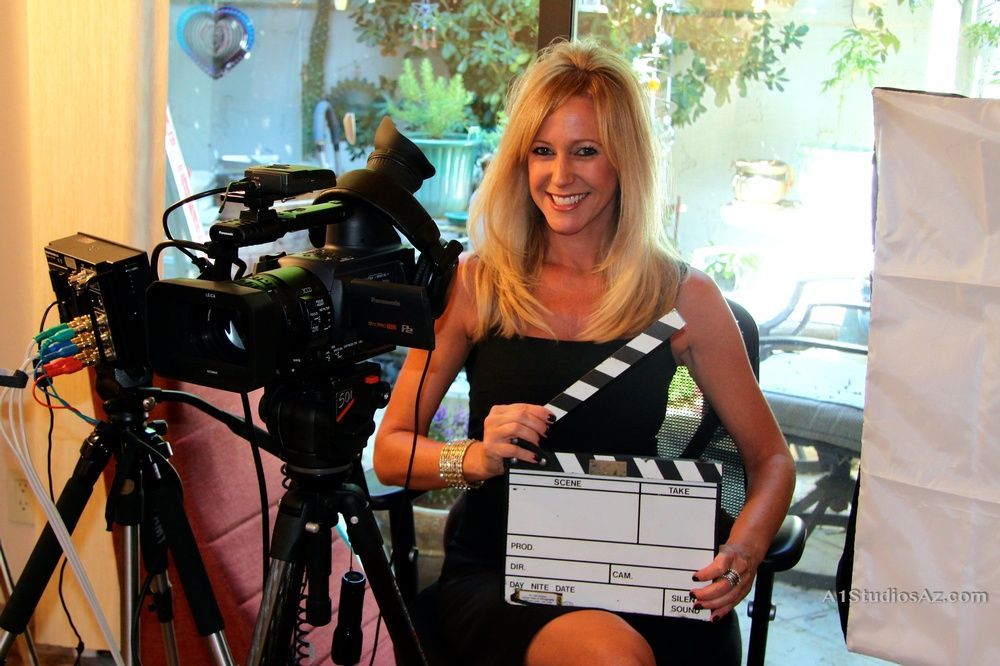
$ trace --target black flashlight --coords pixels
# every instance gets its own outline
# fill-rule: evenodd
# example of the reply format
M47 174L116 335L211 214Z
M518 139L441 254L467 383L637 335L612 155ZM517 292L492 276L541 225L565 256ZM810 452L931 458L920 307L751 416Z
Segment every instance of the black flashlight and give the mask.
M366 580L365 576L361 571L351 570L345 573L341 580L341 587L338 611L338 623L333 635L331 653L331 658L335 664L357 664L360 660L363 634L361 626L362 613Z

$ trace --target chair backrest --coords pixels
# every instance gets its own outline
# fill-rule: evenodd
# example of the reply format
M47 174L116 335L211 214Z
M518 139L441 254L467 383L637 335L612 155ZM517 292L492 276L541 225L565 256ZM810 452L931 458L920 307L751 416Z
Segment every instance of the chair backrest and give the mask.
M722 507L730 517L735 518L743 507L746 496L746 478L742 459L734 441L711 406L705 401L701 392L683 365L677 371L669 387L667 410L664 421L657 436L659 455L670 458L702 459L721 462L723 466ZM735 302L728 302L740 329L754 375L759 377L759 336L756 323L747 310Z

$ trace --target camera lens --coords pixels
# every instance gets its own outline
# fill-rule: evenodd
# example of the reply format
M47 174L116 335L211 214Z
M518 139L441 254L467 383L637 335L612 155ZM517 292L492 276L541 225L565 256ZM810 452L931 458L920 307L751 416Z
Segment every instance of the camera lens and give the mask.
M204 313L204 324L201 328L201 342L204 352L229 360L243 359L246 355L246 331L241 314L237 311L229 308L214 306L209 306Z

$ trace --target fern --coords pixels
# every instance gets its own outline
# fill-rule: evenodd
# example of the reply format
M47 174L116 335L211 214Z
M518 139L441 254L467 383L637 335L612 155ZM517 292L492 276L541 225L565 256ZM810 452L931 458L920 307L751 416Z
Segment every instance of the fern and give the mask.
M473 98L472 93L466 90L461 74L454 74L450 79L442 76L435 76L431 63L427 58L421 61L418 73L410 59L405 59L397 85L397 98L387 100L386 109L390 116L408 129L424 132L428 138L442 138L447 132L463 132L470 117L469 107Z

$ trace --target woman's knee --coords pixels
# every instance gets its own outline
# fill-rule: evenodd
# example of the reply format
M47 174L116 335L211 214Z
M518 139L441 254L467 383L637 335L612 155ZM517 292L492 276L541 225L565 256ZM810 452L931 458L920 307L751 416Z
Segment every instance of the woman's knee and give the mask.
M622 618L609 612L594 610L583 610L562 615L545 625L536 635L529 645L525 659L525 666L552 666L560 664L594 664L613 664L617 666L655 666L655 659L650 647L644 638Z

